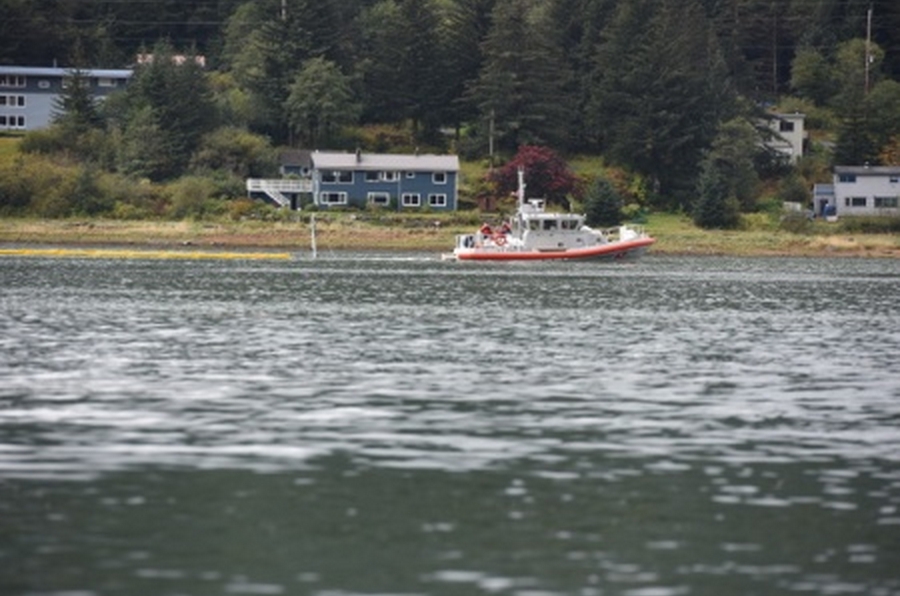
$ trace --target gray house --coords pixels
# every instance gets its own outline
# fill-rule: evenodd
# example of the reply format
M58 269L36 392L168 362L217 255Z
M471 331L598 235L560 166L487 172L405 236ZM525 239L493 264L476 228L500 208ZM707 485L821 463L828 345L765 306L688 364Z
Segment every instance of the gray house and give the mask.
M58 101L63 91L73 75L73 69L59 68L7 66L0 66L0 131L26 131L44 128L50 124L56 114ZM80 72L87 79L91 92L96 99L101 99L113 92L125 87L134 72L124 69L84 69Z
M883 215L896 216L900 215L900 166L835 166L833 173L833 183L829 185L816 185L814 191L814 209L817 215L832 214L836 216L873 215Z

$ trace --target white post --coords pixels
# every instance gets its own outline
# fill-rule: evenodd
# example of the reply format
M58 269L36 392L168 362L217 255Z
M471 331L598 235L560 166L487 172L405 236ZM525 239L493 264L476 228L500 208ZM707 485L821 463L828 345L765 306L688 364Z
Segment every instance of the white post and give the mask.
M316 232L316 214L312 213L310 218L311 234L311 245L312 257L313 259L317 258Z

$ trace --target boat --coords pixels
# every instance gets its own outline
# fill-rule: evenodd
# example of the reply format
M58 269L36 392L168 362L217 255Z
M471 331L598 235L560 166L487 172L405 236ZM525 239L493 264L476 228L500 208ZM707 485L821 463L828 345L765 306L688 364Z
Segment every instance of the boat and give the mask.
M442 255L445 260L476 261L576 260L635 258L641 255L656 241L640 226L625 225L599 230L586 226L584 214L547 212L544 199L525 199L524 171L520 169L518 175L517 208L515 215L498 230L492 230L485 225L478 232L457 235L453 252Z

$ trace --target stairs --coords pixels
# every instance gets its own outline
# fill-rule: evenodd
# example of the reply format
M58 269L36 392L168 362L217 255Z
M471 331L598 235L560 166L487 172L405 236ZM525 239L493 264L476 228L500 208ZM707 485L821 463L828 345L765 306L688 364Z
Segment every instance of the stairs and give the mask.
M299 193L311 193L313 189L312 181L301 179L247 179L246 186L247 191L250 196L257 194L263 194L281 207L290 207L291 203L291 198L284 193L296 194Z

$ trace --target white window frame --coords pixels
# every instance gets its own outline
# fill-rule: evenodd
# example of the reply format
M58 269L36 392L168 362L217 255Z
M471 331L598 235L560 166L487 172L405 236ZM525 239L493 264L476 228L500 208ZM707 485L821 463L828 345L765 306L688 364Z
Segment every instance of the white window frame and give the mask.
M385 206L390 205L390 193L381 191L377 191L373 192L367 192L367 202L374 205Z
M404 175L405 175L405 178L410 179L414 179L416 176L416 172L412 171L406 171Z
M381 172L375 171L365 171L365 181L370 183L375 182L379 182L381 179Z
M328 171L323 171L321 181L327 184L353 184L354 175L352 171L344 170L326 170Z
M332 206L333 205L347 205L348 193L343 191L323 191L319 193L319 204Z
M448 183L448 177L446 172L432 172L432 184L438 184L442 185Z
M447 207L447 195L443 193L430 193L428 196L428 202L429 206L436 207Z
M400 177L398 171L383 171L382 174L382 180L386 182L395 182L399 181Z
M12 95L0 94L0 106L12 108L26 108L26 95Z
M0 75L0 87L21 88L26 87L26 77L23 75Z
M401 196L401 205L404 207L421 207L421 197L420 193L403 193Z
M867 197L851 196L853 197L847 196L849 197L845 197L845 207L856 208L863 208L867 206Z
M26 117L21 115L0 114L0 116L3 120L0 124L0 129L11 130L26 129Z
M113 88L118 86L117 79L110 77L97 77L97 83L98 87L102 87Z
M874 196L874 208L880 209L897 208L900 204L900 199L896 196Z

